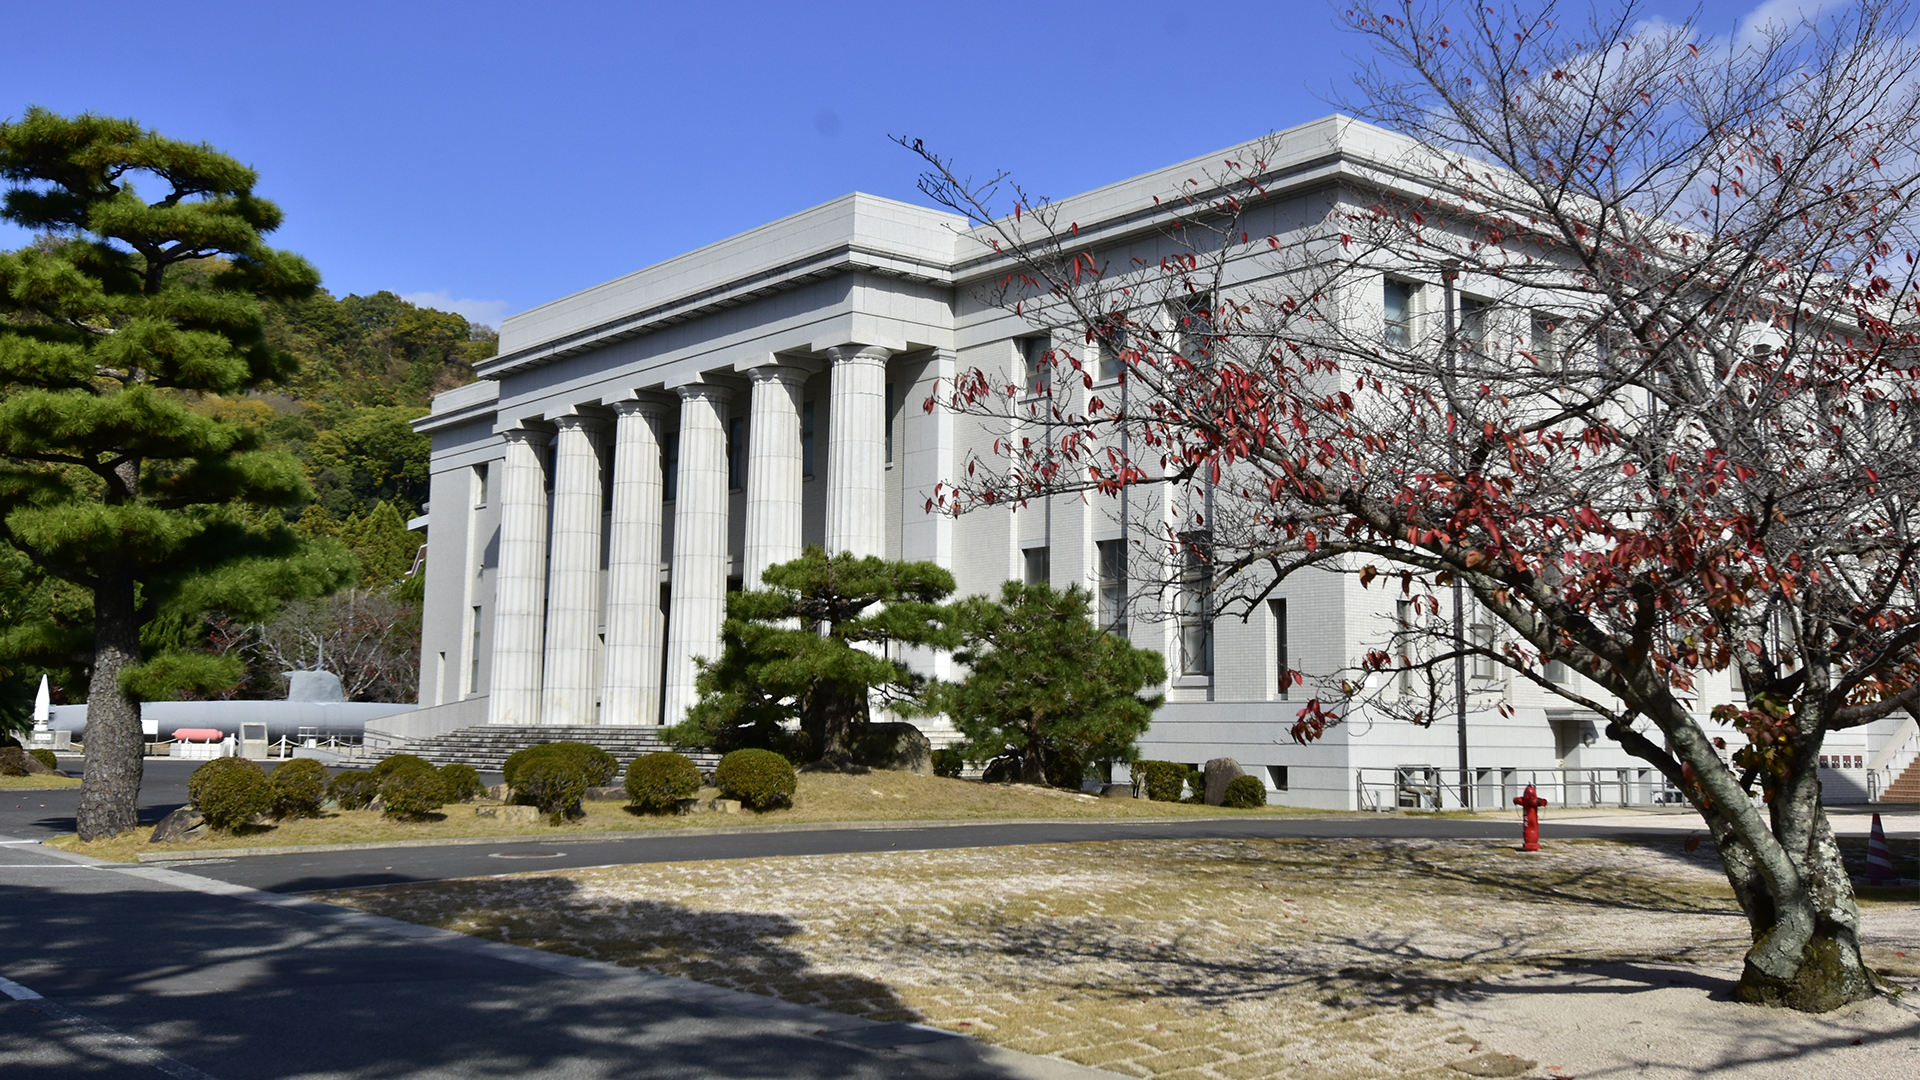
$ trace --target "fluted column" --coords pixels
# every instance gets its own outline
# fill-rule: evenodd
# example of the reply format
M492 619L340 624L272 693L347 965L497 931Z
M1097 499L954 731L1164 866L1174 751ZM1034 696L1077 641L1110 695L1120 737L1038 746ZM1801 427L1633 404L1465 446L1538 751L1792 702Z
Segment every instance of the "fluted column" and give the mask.
M663 518L663 488L659 436L665 405L655 401L624 401L613 404L616 415L613 467L613 504L609 544L606 631L600 714L601 724L658 724L663 629L659 600Z
M697 699L695 657L718 659L728 572L728 483L725 433L727 390L713 385L691 385L678 388L682 401L667 652L664 724L679 723Z
M886 363L892 351L884 348L849 345L831 349L831 401L829 431L826 545L830 554L850 552L857 557L885 555L885 397Z
M489 698L489 722L496 724L534 724L540 721L548 526L548 511L543 460L547 437L544 433L522 428L504 432L506 447L501 486L502 513Z
M768 567L798 558L802 551L802 483L801 407L806 372L795 368L773 365L753 368L746 489L746 512L743 563L743 587L760 588L762 572Z
M596 722L603 482L600 452L604 426L597 420L576 414L556 418L557 431L547 607L547 625L541 723L562 725L588 725Z

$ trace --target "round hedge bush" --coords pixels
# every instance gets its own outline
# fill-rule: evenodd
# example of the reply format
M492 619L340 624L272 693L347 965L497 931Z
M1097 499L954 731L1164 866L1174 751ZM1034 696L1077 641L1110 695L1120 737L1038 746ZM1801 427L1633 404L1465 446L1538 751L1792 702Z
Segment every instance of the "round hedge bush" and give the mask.
M456 762L440 767L439 774L446 802L466 802L481 797L487 791L473 766Z
M1183 783L1187 772L1186 766L1170 762L1151 760L1141 760L1131 767L1132 774L1144 787L1147 796L1151 801L1180 802Z
M581 804L589 784L588 775L577 758L566 753L534 757L523 764L517 772L517 781L512 788L516 802L537 807L549 816L551 823L557 825L566 819L585 816Z
M1266 789L1259 779L1250 775L1243 775L1234 778L1229 782L1223 795L1223 805L1229 808L1248 809L1263 807L1267 804Z
M583 772L588 787L610 785L619 772L617 760L607 751L591 744L569 741L562 741L537 745L516 752L508 757L503 767L504 779L509 786L518 789L520 772L533 761L554 758L570 761Z
M59 771L59 763L54 751L44 748L35 748L27 752L34 758L53 771Z
M414 771L437 772L434 766L424 758L410 754L394 754L382 760L373 767L371 774L375 779L383 782L390 776L402 771Z
M701 785L701 776L696 765L684 755L671 751L651 753L634 759L629 765L625 782L626 792L632 805L648 812L666 812L675 810L679 801L693 797Z
M255 762L241 758L217 758L195 769L188 782L189 800L213 829L232 832L273 808L273 792L265 774Z
M279 819L317 817L325 800L329 778L327 770L319 761L311 759L295 759L279 764L267 778L273 795L273 815Z
M421 820L445 804L444 787L439 771L434 769L401 768L394 771L380 781L379 792L384 805L384 816L401 820Z
M931 757L932 768L935 776L950 778L960 778L965 768L965 757L961 750L949 747L933 750Z
M727 797L737 799L749 808L759 811L790 805L797 786L797 777L793 765L784 757L771 751L755 749L743 749L731 752L722 759L714 774L714 781Z
M341 810L357 810L366 808L379 793L380 782L371 771L364 770L348 770L335 775L328 785L327 796L336 801Z

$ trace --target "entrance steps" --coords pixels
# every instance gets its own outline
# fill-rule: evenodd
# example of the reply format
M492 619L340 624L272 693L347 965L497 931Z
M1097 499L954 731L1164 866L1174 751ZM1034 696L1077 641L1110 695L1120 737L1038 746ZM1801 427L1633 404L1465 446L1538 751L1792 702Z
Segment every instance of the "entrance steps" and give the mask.
M606 750L619 761L623 775L627 763L645 754L679 749L661 739L657 728L636 726L478 725L442 732L390 750L397 753L413 753L438 766L460 761L484 772L499 772L508 756L519 750L543 743L566 741L589 743ZM679 750L709 775L719 763L721 755L712 752Z
M1880 802L1889 803L1920 803L1920 756L1911 762L1880 797Z

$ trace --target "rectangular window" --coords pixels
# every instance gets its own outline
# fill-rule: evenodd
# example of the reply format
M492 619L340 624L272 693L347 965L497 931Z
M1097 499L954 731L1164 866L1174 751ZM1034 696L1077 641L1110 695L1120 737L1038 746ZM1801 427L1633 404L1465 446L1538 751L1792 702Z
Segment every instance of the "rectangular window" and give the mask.
M1535 365L1542 371L1555 371L1560 367L1556 339L1557 323L1549 313L1535 311L1531 317L1531 333L1530 350L1533 354Z
M1492 302L1484 299L1462 296L1459 302L1460 323L1459 334L1464 347L1470 350L1484 352L1487 347L1491 328Z
M1293 683L1289 654L1287 604L1285 599L1269 600L1269 608L1274 627L1275 657L1277 676L1277 695L1280 700L1287 700Z
M812 478L815 474L814 460L815 402L807 401L802 404L801 415L801 442L803 478Z
M889 464L894 461L894 411L895 391L893 382L886 382L884 390L885 446L884 459Z
M1024 394L1030 397L1045 395L1050 391L1052 370L1051 341L1048 337L1037 336L1018 339L1023 366Z
M1497 671L1497 662L1492 655L1496 645L1496 629L1491 615L1481 612L1476 614L1476 619L1472 627L1472 644L1476 650L1471 663L1474 677L1486 679L1495 678Z
M1556 659L1548 661L1545 671L1545 678L1551 683L1557 685L1568 685L1571 681L1571 670L1563 663Z
M1050 583L1050 550L1045 546L1023 549L1024 583L1030 586Z
M1267 769L1273 790L1283 792L1289 790L1288 766L1282 765L1268 765Z
M471 694L480 692L480 682L482 610L478 605L471 608L471 624L466 693Z
M1096 544L1099 566L1098 622L1100 626L1121 634L1126 632L1127 589L1125 549L1123 540L1100 541Z
M733 417L728 420L726 450L728 465L728 484L730 490L743 490L745 483L746 461L746 422L744 417Z
M1203 295L1176 301L1169 305L1169 313L1174 322L1178 353L1196 364L1209 357L1208 338L1211 326L1209 299Z
M679 454L679 431L668 432L662 439L661 448L663 475L663 500L670 501L677 499L677 489Z
M1413 605L1411 601L1403 599L1395 601L1395 646L1393 652L1397 670L1395 677L1397 692L1403 699L1413 696L1412 660L1413 648Z
M1384 325L1383 340L1389 347L1406 348L1411 347L1414 298L1414 287L1411 283L1389 279L1383 285Z
M447 690L446 681L448 671L447 656L446 651L438 651L437 655L434 680L434 705L444 704Z
M1190 534L1182 539L1180 588L1177 597L1177 614L1180 643L1180 673L1191 676L1211 676L1213 672L1213 643L1212 639L1210 542L1204 534Z
M1118 380L1122 369L1121 355L1127 346L1127 340L1123 330L1102 328L1098 338L1098 363L1097 380L1103 382Z
M473 507L477 509L483 508L488 504L489 496L489 481L490 463L483 463L473 466L472 484L474 495Z

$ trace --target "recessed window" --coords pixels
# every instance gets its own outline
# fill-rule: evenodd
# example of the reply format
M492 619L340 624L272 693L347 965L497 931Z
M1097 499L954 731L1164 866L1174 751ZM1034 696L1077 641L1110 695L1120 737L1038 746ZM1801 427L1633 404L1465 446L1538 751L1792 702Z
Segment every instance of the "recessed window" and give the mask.
M1557 323L1551 314L1543 312L1534 312L1531 317L1530 349L1537 367L1543 371L1556 371L1560 365L1557 344Z
M1023 364L1024 394L1030 397L1043 396L1051 390L1052 359L1050 338L1042 336L1019 338L1018 343Z
M1102 382L1117 380L1120 376L1123 367L1122 354L1127 347L1127 339L1124 331L1113 327L1103 327L1098 332L1097 340L1098 354L1097 379Z
M488 504L489 496L490 463L482 463L472 467L472 483L474 495L473 507L477 509L483 508Z
M731 491L744 489L746 468L746 421L744 417L733 417L728 420L726 450L728 465L728 484Z
M1024 583L1029 586L1048 584L1050 580L1050 551L1046 546L1022 549Z
M1179 633L1181 674L1191 676L1211 676L1213 672L1213 649L1211 607L1211 570L1209 538L1204 534L1186 534L1181 543L1181 575L1177 597L1177 622Z
M894 383L886 382L884 389L885 446L884 459L888 464L894 462L894 429L895 415L894 411L895 393Z
M1282 765L1267 765L1267 770L1273 791L1289 791L1288 766Z
M1098 621L1100 626L1124 635L1126 628L1127 592L1125 546L1121 539L1096 542L1099 565Z
M1269 600L1269 608L1274 630L1275 650L1276 690L1279 700L1287 700L1293 683L1293 675L1290 662L1288 637L1289 633L1287 603L1285 599Z
M1395 600L1395 638L1394 659L1398 666L1395 677L1397 692L1401 698L1413 697L1413 683L1412 660L1414 645L1414 609L1411 600Z
M1384 343L1395 348L1407 348L1411 346L1415 286L1409 282L1387 279L1383 287L1384 327Z
M1472 630L1472 644L1476 650L1473 659L1473 675L1478 678L1489 679L1496 677L1497 663L1493 655L1496 645L1496 631L1492 616L1484 612L1478 612Z
M679 456L679 431L674 431L663 436L661 448L663 471L663 499L669 501L677 499L677 491Z
M1462 297L1459 302L1460 321L1459 331L1462 342L1470 349L1483 352L1487 349L1492 319L1492 301L1470 297Z

